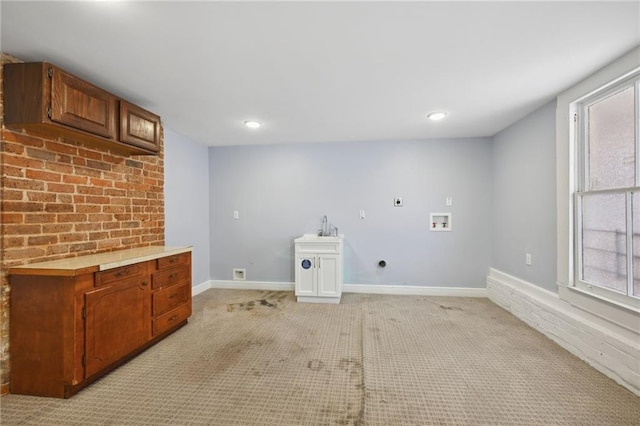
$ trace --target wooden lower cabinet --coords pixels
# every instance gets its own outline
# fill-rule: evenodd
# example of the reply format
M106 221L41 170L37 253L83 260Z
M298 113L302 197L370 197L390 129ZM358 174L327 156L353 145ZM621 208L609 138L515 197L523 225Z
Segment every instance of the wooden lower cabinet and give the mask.
M100 265L64 269L40 268L36 264L10 269L11 299L10 322L11 393L66 398L186 324L191 312L191 252L185 252L161 257L116 268L100 271ZM153 286L154 279L162 281Z

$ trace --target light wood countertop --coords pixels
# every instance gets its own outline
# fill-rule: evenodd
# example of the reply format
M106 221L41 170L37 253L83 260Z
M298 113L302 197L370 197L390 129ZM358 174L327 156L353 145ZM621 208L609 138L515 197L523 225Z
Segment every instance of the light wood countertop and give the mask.
M168 256L192 251L192 247L147 246L136 248L74 257L29 264L13 267L9 269L9 274L18 275L57 275L64 276L92 272L102 271Z

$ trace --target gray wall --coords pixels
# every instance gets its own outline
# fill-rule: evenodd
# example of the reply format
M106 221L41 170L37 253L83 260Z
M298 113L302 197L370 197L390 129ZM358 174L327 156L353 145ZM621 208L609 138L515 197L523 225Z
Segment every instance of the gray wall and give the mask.
M164 132L165 166L165 235L166 245L173 246L193 246L192 262L193 270L193 284L197 285L206 282L210 279L209 210L209 173L208 150L206 146L193 142L185 137L165 128Z
M530 282L546 289L557 292L555 281L556 275L556 201L555 160L556 156L555 135L555 114L556 102L553 101L515 123L493 137L493 197L492 220L492 267ZM532 253L532 266L525 265L525 253Z
M322 216L326 215L345 237L345 284L421 285L483 288L491 257L491 140L486 138L468 139L226 147L210 147L211 279L231 280L233 268L246 268L248 281L293 282L293 239L304 233L315 233L320 227ZM453 232L429 232L429 212L452 212ZM393 207L394 196L404 197L404 207ZM453 207L445 207L446 196L453 196ZM383 258L388 266L382 270L376 265ZM366 210L366 220L359 219L359 210ZM233 220L233 210L239 210L239 219Z

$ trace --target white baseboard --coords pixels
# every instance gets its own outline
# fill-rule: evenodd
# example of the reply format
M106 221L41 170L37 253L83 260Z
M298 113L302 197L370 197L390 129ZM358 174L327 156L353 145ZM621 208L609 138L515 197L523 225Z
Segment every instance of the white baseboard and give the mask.
M210 280L199 284L192 287L192 296L195 296L211 288L211 282Z
M513 276L492 268L487 277L487 291L489 299L514 315L596 369L639 396L640 396L640 335L631 336L614 324L590 315L564 301L556 294Z
M474 297L487 297L486 288L441 287L413 286L387 285L344 284L343 289L343 293L387 294L390 295L409 295L432 296Z
M420 286L378 285L352 284L344 284L343 293L385 294L394 295L446 296L461 297L487 297L486 288L430 287ZM280 291L294 291L294 283L285 282L216 280L211 280L193 287L193 295L196 295L211 288L226 289L257 290Z
M209 280L210 288L227 289L250 290L286 291L294 291L294 283L284 282L253 281L239 280L235 281L231 280Z

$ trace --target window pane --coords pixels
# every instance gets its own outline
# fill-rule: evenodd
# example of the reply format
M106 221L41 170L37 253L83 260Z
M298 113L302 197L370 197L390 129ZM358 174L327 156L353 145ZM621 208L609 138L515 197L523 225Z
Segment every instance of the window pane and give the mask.
M588 283L617 290L627 294L626 221L625 194L591 194L582 196L582 279Z
M633 295L640 298L640 192L635 192L632 197L633 235L633 274L634 278L633 287Z
M631 87L589 106L588 111L589 122L588 153L588 171L587 182L589 186L588 190L610 189L614 188L631 187L635 185L635 166L634 87Z

